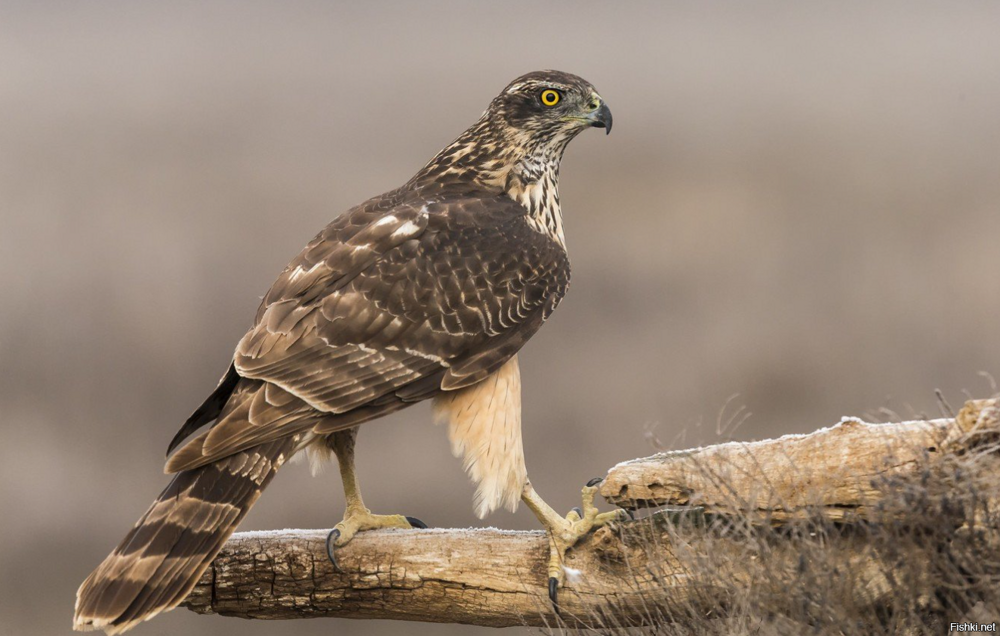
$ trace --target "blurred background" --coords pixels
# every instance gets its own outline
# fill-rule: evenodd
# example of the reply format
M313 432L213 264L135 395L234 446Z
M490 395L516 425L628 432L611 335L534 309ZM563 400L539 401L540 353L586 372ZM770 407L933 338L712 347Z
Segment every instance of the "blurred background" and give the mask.
M3 2L0 7L0 505L0 633L69 634L75 588L131 526L164 484L163 453L175 430L214 386L273 277L324 224L354 204L400 184L473 121L506 82L525 71L558 67L593 81L615 113L614 135L585 134L571 145L563 166L561 192L574 271L573 288L558 313L522 353L526 454L533 483L560 510L576 505L581 484L620 461L668 448L813 430L849 415L911 416L940 413L935 388L957 408L966 389L978 397L993 393L987 373L1000 373L1000 284L1000 3L537 3L508 0L501 3L113 3ZM363 428L358 462L367 502L377 511L413 514L436 526L473 526L472 488L424 404ZM180 609L135 630L144 635L480 634L477 628L339 620L260 622L197 616ZM301 463L284 469L242 528L329 527L342 517L342 497L335 469L315 479ZM485 523L509 528L536 528L531 514L494 513ZM716 425L742 408L752 414L738 427Z

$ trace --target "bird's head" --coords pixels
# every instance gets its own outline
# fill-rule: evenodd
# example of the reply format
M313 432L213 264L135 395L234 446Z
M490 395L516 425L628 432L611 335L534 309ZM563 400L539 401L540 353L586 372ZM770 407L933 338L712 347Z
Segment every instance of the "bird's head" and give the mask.
M526 137L525 141L543 142L565 138L571 138L588 127L604 128L609 134L612 126L611 112L593 85L578 76L560 71L548 70L529 73L514 80L491 102L486 115L495 125L510 127L519 136Z
M592 84L573 74L549 70L529 73L514 80L491 102L479 121L436 155L410 182L424 188L440 188L456 182L508 190L520 188L548 176L554 183L549 192L554 192L559 164L567 143L586 128L598 127L610 132L612 124L611 112Z

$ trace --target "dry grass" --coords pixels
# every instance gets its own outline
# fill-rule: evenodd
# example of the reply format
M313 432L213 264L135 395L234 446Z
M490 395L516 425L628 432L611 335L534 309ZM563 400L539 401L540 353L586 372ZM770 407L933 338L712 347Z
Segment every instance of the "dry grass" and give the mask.
M970 452L949 456L911 478L877 477L872 481L880 500L864 518L853 514L833 523L817 509L797 520L776 523L765 510L743 515L707 515L696 509L660 510L628 529L625 543L641 546L649 560L648 570L659 585L692 592L681 609L655 600L660 594L648 594L648 612L642 625L623 625L610 607L597 621L606 626L594 633L667 635L708 634L854 634L946 634L951 621L993 622L1000 616L1000 518L998 514L996 457L999 446L994 432L978 440ZM684 565L678 576L675 558Z

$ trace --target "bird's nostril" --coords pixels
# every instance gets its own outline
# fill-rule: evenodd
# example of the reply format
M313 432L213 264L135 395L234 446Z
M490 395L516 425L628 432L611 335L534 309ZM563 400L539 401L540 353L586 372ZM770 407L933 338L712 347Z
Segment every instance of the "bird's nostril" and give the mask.
M594 102L590 102L588 106L588 109L592 111L595 110L599 107L598 103Z

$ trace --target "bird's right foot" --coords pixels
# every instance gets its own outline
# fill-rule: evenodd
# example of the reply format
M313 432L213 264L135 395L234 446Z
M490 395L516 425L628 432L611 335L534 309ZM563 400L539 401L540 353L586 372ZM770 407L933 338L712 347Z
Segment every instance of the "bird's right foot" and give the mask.
M426 529L427 525L417 518L400 515L376 515L366 508L361 509L349 509L345 515L344 519L334 527L328 535L326 542L327 553L329 558L336 570L341 571L335 555L336 548L342 547L352 540L358 532L385 528L418 529Z
M595 529L610 523L624 521L631 518L631 513L622 509L603 513L599 512L594 503L602 478L594 478L581 491L582 507L575 507L564 517L560 516L537 495L527 482L521 497L547 529L550 551L548 566L548 594L554 610L559 615L558 591L565 581L567 569L564 565L566 553L585 536Z

